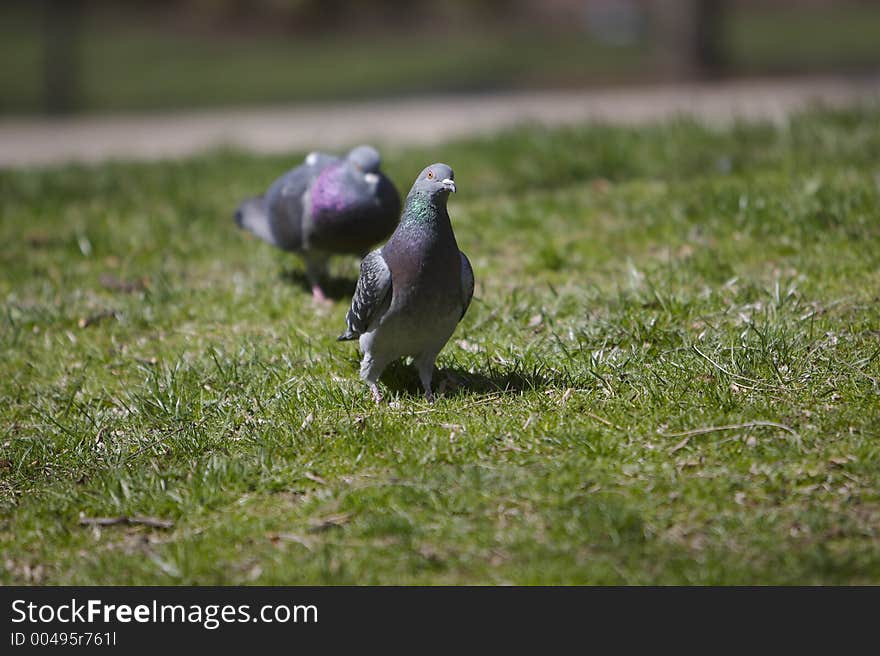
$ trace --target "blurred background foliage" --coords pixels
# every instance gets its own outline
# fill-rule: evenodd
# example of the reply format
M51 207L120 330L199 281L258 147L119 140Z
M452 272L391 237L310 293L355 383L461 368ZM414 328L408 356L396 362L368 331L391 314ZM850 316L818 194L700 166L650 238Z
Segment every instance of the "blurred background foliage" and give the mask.
M880 68L880 2L865 0L396 0L3 0L0 13L0 113L154 110L372 98L439 92L464 92L512 89L582 88L589 85L819 72L872 73Z

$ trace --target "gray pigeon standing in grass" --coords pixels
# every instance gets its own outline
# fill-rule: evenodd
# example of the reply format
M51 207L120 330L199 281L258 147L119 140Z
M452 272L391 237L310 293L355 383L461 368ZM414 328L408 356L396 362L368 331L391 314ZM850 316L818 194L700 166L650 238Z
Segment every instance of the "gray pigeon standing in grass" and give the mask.
M454 174L449 166L439 163L425 168L417 178L406 199L400 223L387 243L364 258L351 307L346 317L347 331L337 339L341 341L358 339L363 355L361 374L377 402L382 398L376 382L389 363L401 357L413 356L427 400L433 400L431 385L435 358L447 342L469 306L474 291L474 275L468 258L459 250L447 211L447 200L450 192L455 192Z
M380 172L380 154L372 147L363 145L353 149L343 158L316 152L309 154L303 163L277 179L263 196L247 199L240 205L235 214L236 223L265 241L287 251L300 253L305 260L307 277L316 301L327 300L323 287L327 276L327 261L332 254L355 254L362 257L372 247L388 237L397 225L400 209L400 195L390 180Z

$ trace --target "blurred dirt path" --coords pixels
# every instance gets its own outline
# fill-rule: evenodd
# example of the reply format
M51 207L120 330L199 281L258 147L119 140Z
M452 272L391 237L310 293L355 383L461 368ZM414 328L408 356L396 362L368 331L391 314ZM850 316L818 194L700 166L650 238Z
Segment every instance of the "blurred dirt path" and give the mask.
M333 150L367 140L385 146L436 143L453 138L488 133L523 123L558 125L595 120L631 124L643 123L678 115L689 115L714 124L739 118L784 121L788 114L813 104L839 107L859 102L880 102L880 76L757 80L603 89L568 92L522 92L354 102L257 109L199 111L155 114L92 115L67 119L20 118L0 119L0 166L30 166L73 162L96 162L112 159L155 159L180 157L226 145L256 152L273 153L317 148Z

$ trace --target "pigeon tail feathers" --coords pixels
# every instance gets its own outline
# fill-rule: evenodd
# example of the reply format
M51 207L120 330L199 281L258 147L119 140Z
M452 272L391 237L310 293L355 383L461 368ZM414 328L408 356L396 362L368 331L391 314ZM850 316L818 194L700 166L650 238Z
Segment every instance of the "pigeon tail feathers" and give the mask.
M276 240L272 232L264 198L260 196L258 197L250 198L243 201L235 212L235 222L241 228L247 230L263 240L271 244L276 244Z
M347 328L345 332L337 337L335 341L352 341L358 339L359 335L350 329L352 328Z

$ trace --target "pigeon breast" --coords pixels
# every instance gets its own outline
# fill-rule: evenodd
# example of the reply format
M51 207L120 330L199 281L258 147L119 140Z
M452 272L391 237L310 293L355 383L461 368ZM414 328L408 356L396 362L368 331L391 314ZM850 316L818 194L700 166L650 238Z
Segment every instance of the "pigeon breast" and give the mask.
M361 174L354 172L343 162L337 162L324 169L313 183L308 197L310 228L307 236L310 247L329 252L362 254L375 244L387 238L397 224L400 206L398 194L388 179L381 175L375 186L370 185Z

